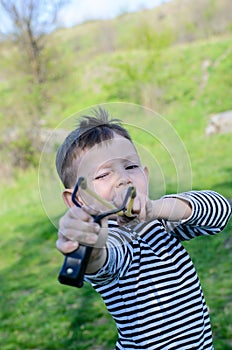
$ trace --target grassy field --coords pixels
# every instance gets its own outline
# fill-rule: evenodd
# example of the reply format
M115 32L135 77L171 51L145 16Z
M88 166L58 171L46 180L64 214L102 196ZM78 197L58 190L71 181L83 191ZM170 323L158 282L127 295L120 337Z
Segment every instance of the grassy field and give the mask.
M82 109L100 103L128 102L146 106L159 112L177 132L185 147L191 163L192 187L196 189L211 189L219 192L227 198L232 198L231 133L206 137L205 130L210 114L232 109L231 99L232 87L231 77L232 63L231 36L214 37L206 41L171 46L155 53L151 50L139 49L113 51L108 53L95 53L92 57L90 48L82 55L75 47L77 36L76 32L63 31L57 39L62 50L61 72L64 68L68 70L67 79L50 86L52 96L48 114L44 117L47 127L54 127L65 118ZM55 245L57 230L48 219L41 205L38 183L38 168L25 171L16 171L14 177L0 180L1 211L0 218L1 235L0 246L0 350L113 350L116 338L116 329L100 298L88 284L79 290L60 285L57 280L58 273L64 258L56 250ZM231 276L232 256L232 220L218 237L199 238L185 244L194 262L200 278L210 312L214 336L215 350L232 350L232 280ZM176 190L176 175L168 161L170 155L158 144L153 145L147 136L135 131L135 136L140 144L147 144L163 170L167 193ZM13 88L9 88L8 80L0 82L0 94L6 109L12 104ZM0 125L3 130L10 122L1 114ZM84 46L88 44L88 36L82 35L80 43ZM144 117L144 129L149 130L150 126L148 120ZM73 33L66 40L64 33ZM153 196L156 189L151 188Z
M41 205L37 180L37 169L23 173L19 173L16 179L7 185L3 184L1 189L2 209L0 220L1 234L0 253L1 265L0 272L1 294L0 303L1 316L0 331L0 348L6 350L48 350L52 349L67 350L107 350L112 349L116 338L115 327L101 300L91 287L86 285L80 290L60 285L57 281L57 276L63 260L62 256L55 250L56 229L47 218ZM232 284L231 275L232 253L232 222L219 237L199 239L185 244L195 264L201 280L210 312L214 334L215 350L227 350L232 349L232 329L231 325L232 311ZM230 178L226 171L228 164L226 158L222 156L226 144L228 140L227 136L217 136L214 141L214 147L222 152L219 156L213 152L207 152L207 158L200 161L203 168L198 171L200 165L192 163L194 183L200 187L203 181L203 187L219 190L227 196L231 194ZM214 166L216 173L222 166L220 182L214 182L213 175L207 186L207 179ZM191 153L193 159L198 159L198 154L201 150L202 143L195 141L196 146ZM209 175L202 181L196 181L204 172ZM217 156L217 168L214 163Z

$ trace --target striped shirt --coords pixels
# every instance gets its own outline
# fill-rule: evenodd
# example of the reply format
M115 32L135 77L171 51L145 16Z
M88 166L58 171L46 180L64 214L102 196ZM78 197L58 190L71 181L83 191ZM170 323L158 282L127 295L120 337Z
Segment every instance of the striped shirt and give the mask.
M109 222L109 235L107 245L107 258L103 267L94 274L84 276L85 280L91 283L95 289L102 297L108 310L116 322L118 333L118 339L115 350L185 350L189 349L200 350L213 350L211 327L206 304L199 280L192 262L181 241L188 240L201 235L213 235L221 231L225 227L231 212L230 204L218 193L211 191L191 191L170 197L184 198L190 202L192 207L192 215L187 219L177 223L155 220L130 226L119 227L116 222Z

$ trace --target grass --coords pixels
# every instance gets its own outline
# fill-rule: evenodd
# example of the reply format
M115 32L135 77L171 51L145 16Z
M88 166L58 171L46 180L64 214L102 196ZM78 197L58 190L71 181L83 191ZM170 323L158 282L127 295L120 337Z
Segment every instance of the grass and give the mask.
M108 350L113 348L116 340L116 332L114 324L107 312L103 302L90 286L86 285L80 290L60 285L57 281L57 276L63 260L62 256L55 249L57 230L47 218L41 206L37 184L37 171L33 170L18 175L17 181L1 188L1 198L3 198L3 209L0 218L0 223L2 235L0 246L1 263L0 274L0 304L1 316L0 325L0 348L6 350L59 350ZM214 335L215 350L232 349L232 329L230 320L232 316L232 291L231 268L232 259L231 246L232 221L222 234L213 238L199 238L191 242L185 243L198 271L210 312ZM225 185L224 192L228 193L231 189Z
M53 96L46 119L47 125L54 127L64 118L88 106L104 102L129 102L143 104L145 96L149 107L159 111L178 133L185 146L191 162L193 189L211 189L219 192L228 198L232 198L231 134L205 136L205 129L210 114L231 109L231 53L227 50L231 45L231 37L212 38L211 40L167 48L157 55L151 50L122 50L105 54L90 55L91 59L87 59L75 46L76 34L66 31L67 38L63 32L59 39L62 52L61 71L67 71L67 79L62 80L62 84L52 85L50 91ZM48 219L41 205L37 181L37 169L19 173L7 183L2 178L0 187L1 203L0 225L1 229L0 254L0 350L108 350L113 348L116 340L116 329L101 299L88 284L79 290L60 285L57 280L58 273L64 258L55 249L57 230ZM194 262L199 275L210 312L214 336L215 350L232 350L232 281L231 277L232 255L232 223L231 220L224 232L216 237L199 238L185 244ZM132 130L140 144L146 144L151 147L154 158L159 160L159 164L164 171L164 177L167 192L176 191L176 180L175 167L170 163L170 152L143 133ZM0 93L7 107L13 98L12 92L6 83L1 83ZM91 53L89 43L92 39L90 34L87 39L80 41L80 46ZM207 59L210 63L209 68L202 72L202 64ZM2 127L9 123L2 113L0 123ZM149 118L144 118L144 129L150 130ZM95 28L95 23L89 23L86 27ZM207 77L206 84L201 88L203 79Z
M5 199L5 209L0 218L1 229L4 234L0 245L1 262L0 277L1 289L0 293L1 325L0 348L5 350L30 349L103 349L103 345L111 347L115 338L115 329L98 296L87 284L83 289L79 290L60 285L56 279L63 260L62 256L54 250L57 231L46 217L40 203L36 185L36 172L31 172L25 175L21 174L17 182L7 190L7 196L10 200ZM27 181L27 190L30 195L21 200L24 189Z
M207 305L210 311L210 315L214 338L214 345L216 350L232 349L232 329L231 325L232 307L232 285L231 274L232 252L231 250L232 246L231 234L232 230L232 224L231 220L225 231L216 237L203 238L202 237L184 244L193 260L200 278Z

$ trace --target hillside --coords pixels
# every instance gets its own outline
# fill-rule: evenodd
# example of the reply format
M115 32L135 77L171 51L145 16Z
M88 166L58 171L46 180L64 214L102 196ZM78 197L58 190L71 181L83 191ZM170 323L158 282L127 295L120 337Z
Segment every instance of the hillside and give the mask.
M161 114L171 122L178 119L174 124L178 131L183 116L191 118L203 134L209 115L231 108L230 94L231 86L228 72L231 68L231 27L232 19L231 2L227 0L217 2L213 0L196 1L184 0L173 0L153 9L130 14L123 14L114 20L88 22L69 29L60 29L41 39L46 48L38 59L45 76L40 84L33 83L33 75L24 50L18 49L17 42L12 46L11 42L3 41L0 46L0 94L1 98L0 115L0 125L3 132L0 141L0 151L3 158L11 159L1 172L7 176L12 172L12 167L26 167L31 164L37 165L39 148L36 138L41 128L54 127L65 118L74 113L95 104L116 101L134 103L150 108ZM197 129L190 128L192 133ZM8 152L4 155L6 148Z
M69 117L98 104L107 103L114 116L129 122L142 119L144 131L151 131L151 119L139 114L140 105L159 113L172 131L176 131L179 142L183 144L191 164L192 188L197 189L207 188L218 191L228 198L232 198L231 133L219 134L206 137L205 130L210 116L215 113L232 109L232 31L232 2L228 0L175 0L148 11L122 15L112 21L93 21L67 29L61 28L45 38L47 46L41 58L47 79L42 83L34 85L22 51L18 50L17 45L6 41L0 44L0 125L1 129L0 146L1 165L0 169L1 181L0 195L2 200L0 220L1 233L0 254L0 297L0 348L6 350L112 350L116 337L115 327L101 300L88 285L80 290L61 286L56 279L64 258L54 249L58 229L52 225L42 207L38 182L38 165L41 153L40 134L52 130ZM214 238L200 238L185 244L196 266L205 293L213 328L215 350L232 350L232 332L231 328L232 308L231 251L232 221L223 233ZM132 131L138 143L146 146L156 161L156 169L161 169L166 192L176 191L176 168L170 160L174 150L162 147L132 125ZM132 105L136 106L130 114L122 115L124 110L128 111ZM153 186L152 195L160 192ZM184 176L187 168L184 163L182 171ZM167 134L163 133L164 146ZM49 199L56 201L56 194ZM157 174L153 174L155 184Z

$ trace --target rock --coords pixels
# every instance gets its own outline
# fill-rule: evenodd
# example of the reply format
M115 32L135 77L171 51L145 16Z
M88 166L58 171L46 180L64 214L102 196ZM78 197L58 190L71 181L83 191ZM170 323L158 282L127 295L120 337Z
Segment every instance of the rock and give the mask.
M209 136L210 136L214 134L221 134L228 133L232 132L232 110L230 110L218 114L212 115L206 128L206 135Z

